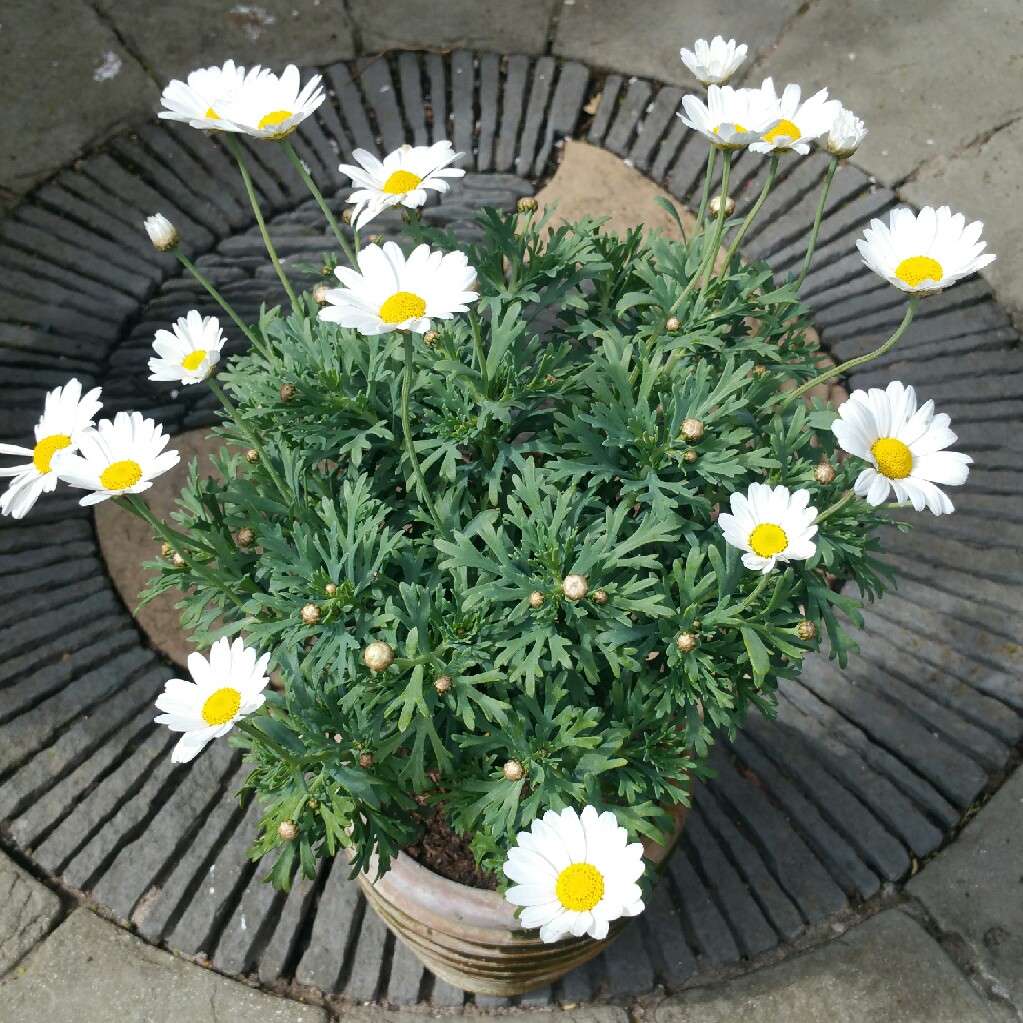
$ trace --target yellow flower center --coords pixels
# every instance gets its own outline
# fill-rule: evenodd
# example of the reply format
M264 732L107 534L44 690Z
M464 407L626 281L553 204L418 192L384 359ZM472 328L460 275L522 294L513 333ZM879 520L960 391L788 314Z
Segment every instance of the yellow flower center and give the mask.
M105 490L113 492L126 490L140 481L143 475L141 467L138 463L132 460L122 460L112 463L100 476L100 481Z
M802 136L796 124L789 120L783 118L778 125L773 128L763 136L764 140L772 143L777 139L782 137L787 138L792 142L796 141Z
M787 535L778 525L770 523L761 523L750 533L749 544L754 553L761 557L770 558L784 551L788 545Z
M916 287L924 281L930 279L936 283L943 278L943 268L939 262L928 256L914 256L902 260L895 271L895 276L911 287Z
M741 125L737 123L732 125L735 132L740 133L744 133L748 130ZM713 129L714 134L720 135L720 126L718 126Z
M207 698L203 705L201 713L203 719L208 725L215 726L223 725L232 719L238 712L241 702L241 695L239 691L230 687L225 687L219 689Z
M405 170L397 170L391 174L382 187L383 192L394 194L404 194L418 187L422 180L419 176Z
M286 110L278 110L265 114L258 123L258 128L261 129L280 124L289 118L293 116L293 112Z
M206 119L216 120L220 119L218 114L217 114L212 106L210 106L204 115Z
M382 320L387 323L399 323L422 317L425 313L426 303L424 299L410 292L400 291L390 297L382 304L379 314Z
M69 435L59 434L53 434L42 439L35 446L33 452L33 462L36 469L41 473L45 474L51 471L50 463L53 456L57 451L70 446L71 442Z
M908 477L912 469L913 455L906 444L894 438L888 437L882 437L872 445L871 451L877 463L878 472L890 479L902 479Z
M181 366L188 371L194 371L201 365L207 354L207 350L195 350L187 355L182 361Z
M574 863L560 872L556 884L556 896L565 909L578 912L592 910L602 899L605 889L604 878L598 869L587 863Z

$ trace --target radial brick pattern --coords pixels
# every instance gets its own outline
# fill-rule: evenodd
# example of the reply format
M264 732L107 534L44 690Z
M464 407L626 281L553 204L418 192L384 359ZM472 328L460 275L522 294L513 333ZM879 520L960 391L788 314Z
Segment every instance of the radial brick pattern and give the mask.
M722 742L713 759L718 778L700 790L681 847L649 907L607 956L519 1003L530 1006L678 987L714 967L757 956L877 895L941 845L977 798L999 780L1023 731L1019 591L1023 576L1019 446L1008 426L1022 417L1020 339L982 282L975 280L930 300L895 352L851 380L853 385L881 384L895 374L947 410L976 465L951 517L922 520L918 532L890 540L901 587L868 613L861 653L844 673L822 658L810 659L799 681L783 682L777 721L753 718L736 743ZM262 867L245 859L255 817L233 799L244 769L225 743L212 745L198 768L170 764L171 734L154 726L152 700L171 671L147 647L104 572L90 516L65 489L41 502L27 520L0 528L0 815L4 837L50 874L87 893L152 941L207 958L224 973L297 982L354 999L453 1006L471 997L428 975L367 908L344 863L323 864L317 879L280 894L261 883ZM75 374L88 385L103 383L108 406L141 408L177 431L213 422L212 406L197 387L177 395L144 379L152 333L192 306L216 311L172 258L153 251L139 225L157 209L177 223L187 252L249 319L279 295L232 163L215 141L188 129L154 122L57 175L0 225L0 438L26 444L45 391ZM470 156L466 181L426 215L466 239L481 203L509 207L551 168L559 138L578 137L614 151L686 203L702 186L706 147L673 116L682 92L643 80L598 79L580 64L460 51L328 67L330 99L295 137L299 152L338 210L346 183L336 166L358 146L375 152L447 138ZM847 165L836 176L805 292L827 347L842 360L869 350L900 321L902 297L861 267L852 239L870 218L893 206L894 195ZM798 269L827 160L816 155L791 162L746 239L747 256L769 258L779 276ZM280 252L291 266L320 263L331 246L317 211L277 148L251 147L254 178ZM766 161L748 153L737 160L732 179L740 213L756 198ZM482 1008L509 1004L505 999L476 998Z

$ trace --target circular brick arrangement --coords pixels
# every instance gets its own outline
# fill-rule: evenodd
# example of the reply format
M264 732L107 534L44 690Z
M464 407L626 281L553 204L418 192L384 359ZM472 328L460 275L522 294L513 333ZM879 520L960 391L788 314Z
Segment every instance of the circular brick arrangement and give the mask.
M867 613L860 653L843 673L823 657L809 659L800 680L782 682L777 721L754 717L736 742L722 741L711 760L718 777L698 791L681 846L648 908L607 955L550 988L513 1001L528 1007L698 983L708 972L782 947L823 923L847 918L943 844L975 801L999 782L1023 734L1023 686L1018 614L1023 529L1018 520L1020 453L1007 427L1022 416L1020 339L982 281L976 279L929 300L896 351L852 378L852 386L876 385L896 376L937 401L977 463L951 517L922 516L917 531L888 542L901 587ZM190 768L170 764L171 734L153 724L153 699L172 670L149 650L105 573L89 513L68 488L41 501L24 522L0 522L0 652L0 817L3 841L155 942L208 960L224 973L308 986L353 1000L460 1005L471 997L430 976L367 908L343 861L323 864L317 879L279 894L260 881L265 871L245 858L257 815L233 799L244 769L227 743L215 744ZM140 408L174 432L213 423L213 404L199 388L175 395L148 382L145 367L153 332L189 308L217 311L171 258L151 249L140 222L158 209L180 228L186 251L248 319L279 297L232 163L215 141L189 129L153 122L60 173L0 224L0 438L25 444L46 391L72 376L103 386L106 409ZM333 94L294 139L315 178L340 209L346 183L336 166L358 146L375 152L447 138L470 157L465 183L427 211L427 220L468 236L479 204L509 207L551 169L558 140L578 137L610 150L685 202L701 189L706 147L673 116L683 92L640 79L599 78L578 63L457 51L448 57L413 53L324 69ZM870 350L898 324L904 300L862 267L852 240L869 219L896 204L894 194L847 165L835 177L805 295L829 352L841 360ZM827 160L815 155L790 163L746 239L745 255L769 260L777 275L798 270ZM331 247L318 211L278 149L249 147L254 177L280 251L291 264L318 263ZM767 161L749 152L736 161L732 180L740 214L758 195ZM482 1008L509 1004L509 1000L477 997Z

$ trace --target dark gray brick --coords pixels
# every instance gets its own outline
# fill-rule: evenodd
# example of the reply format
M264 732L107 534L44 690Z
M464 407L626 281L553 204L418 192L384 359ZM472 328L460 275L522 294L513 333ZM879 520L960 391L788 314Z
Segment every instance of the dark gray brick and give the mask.
M317 881L309 880L296 876L275 924L274 929L260 957L259 966L259 977L264 984L272 984L283 976L297 945L299 934L307 917L315 910L315 895L317 891ZM328 866L328 861L320 860L318 876L322 877Z
M362 148L377 156L381 155L363 105L361 96L353 78L353 72L349 65L341 62L327 68L325 76L334 90L347 135L356 148Z
M343 855L335 858L321 896L308 945L295 971L295 978L299 983L312 985L326 992L335 992L354 926L357 930L365 906L356 881L348 879L349 864Z
M424 103L421 84L421 68L418 54L406 51L398 55L399 80L405 121L410 125L412 132L411 144L415 146L425 146L429 144L429 138L424 111ZM496 65L497 58L493 55L489 55L492 62Z
M502 97L501 119L494 159L494 168L500 172L506 172L512 169L516 157L519 126L522 118L527 80L530 64L529 57L517 55L507 58L507 70Z
M429 82L429 109L428 122L431 126L431 138L434 143L445 140L450 140L450 131L449 112L447 106L447 71L445 59L438 53L427 53L423 57Z
M407 1006L417 1004L424 977L425 970L421 962L404 942L395 940L386 995L387 1003L396 1006Z
M369 907L363 917L358 937L355 942L351 965L343 991L346 997L357 1003L373 1000L378 995L382 971L385 964L385 953L389 931L379 915Z
M587 140L590 144L597 145L601 144L614 116L622 87L623 79L620 75L612 74L605 79L600 95L600 101L589 128L587 135Z
M606 974L612 995L623 997L632 997L650 991L654 982L654 968L643 941L642 929L638 921L634 920L627 924L622 933L602 956Z
M484 53L478 56L479 68L479 131L477 141L476 169L481 172L489 171L493 166L495 141L498 123L500 87L500 58L495 54Z
M381 141L385 152L393 151L408 141L405 136L405 131L395 92L395 87L385 60L361 58L357 63L359 79L365 98L373 112Z
M675 115L678 110L683 93L680 89L668 86L661 86L652 103L644 109L642 119L636 130L636 135L627 157L631 164L643 172L649 167L654 152L669 127L678 120Z
M699 953L718 963L736 962L741 956L727 922L715 903L711 894L689 861L686 848L684 846L670 859L669 868L678 893L678 903L696 942Z
M528 174L536 161L537 153L545 120L544 115L556 75L556 63L553 57L545 56L537 59L533 69L529 98L519 142L515 165L516 172L521 175Z
M697 972L697 964L689 945L681 920L681 910L670 893L670 881L663 877L654 887L641 918L641 925L646 929L647 944L651 952L657 976L671 987L680 985Z
M473 52L463 49L455 50L451 57L452 144L455 150L466 154L465 166L469 167L473 166L473 141L476 120L474 102L476 81Z
M630 82L612 123L603 142L604 148L621 156L625 156L638 124L650 101L653 91L651 83L642 79L634 79Z

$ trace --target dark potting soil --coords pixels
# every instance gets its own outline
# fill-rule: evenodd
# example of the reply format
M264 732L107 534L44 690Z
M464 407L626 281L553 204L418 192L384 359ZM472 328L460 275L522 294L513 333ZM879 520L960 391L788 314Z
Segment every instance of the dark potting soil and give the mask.
M499 881L495 874L478 869L469 845L469 837L456 835L448 825L441 809L434 809L425 819L425 829L417 844L404 847L404 852L429 870L445 878L465 885L482 889L495 890Z

